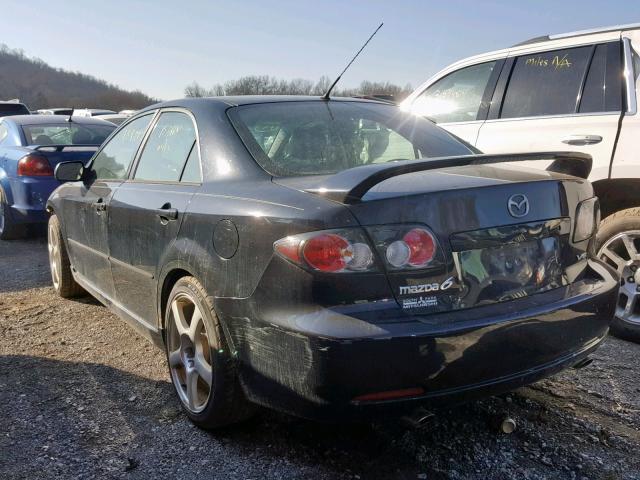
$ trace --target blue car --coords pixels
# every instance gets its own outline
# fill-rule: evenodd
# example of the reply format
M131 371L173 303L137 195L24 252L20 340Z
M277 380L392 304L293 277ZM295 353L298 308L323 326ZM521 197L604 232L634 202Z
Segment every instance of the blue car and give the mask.
M21 237L28 231L27 227L47 223L47 216L45 209L46 201L51 193L61 183L54 178L54 169L59 162L73 160L87 162L97 149L116 127L109 122L91 117L67 117L48 115L14 115L0 118L0 240L6 240Z

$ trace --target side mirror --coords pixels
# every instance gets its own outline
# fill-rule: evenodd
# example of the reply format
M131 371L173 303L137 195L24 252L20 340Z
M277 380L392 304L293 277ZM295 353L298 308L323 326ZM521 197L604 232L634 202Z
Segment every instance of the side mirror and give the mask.
M82 179L84 175L85 169L83 162L77 161L68 161L59 163L55 168L54 173L55 178L59 181L64 182L71 182L78 181Z

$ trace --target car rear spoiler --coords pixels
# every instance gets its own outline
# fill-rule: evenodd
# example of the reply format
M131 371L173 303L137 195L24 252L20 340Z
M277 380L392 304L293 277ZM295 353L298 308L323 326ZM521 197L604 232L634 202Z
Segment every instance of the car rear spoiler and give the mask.
M527 161L552 161L546 170L578 177L586 179L589 175L592 167L592 159L590 155L578 152L539 152L535 153L489 155L489 154L454 157L444 157L421 160L412 160L389 163L365 165L345 170L333 175L321 177L317 185L309 188L304 188L305 191L323 196L331 200L346 204L358 202L372 187L381 182L392 177L415 172L471 165L479 165Z
M51 145L45 145L29 146L34 150L46 150L50 149L57 152L60 152L66 149L79 148L92 148L97 150L101 145L89 144L76 144L68 145L56 144Z

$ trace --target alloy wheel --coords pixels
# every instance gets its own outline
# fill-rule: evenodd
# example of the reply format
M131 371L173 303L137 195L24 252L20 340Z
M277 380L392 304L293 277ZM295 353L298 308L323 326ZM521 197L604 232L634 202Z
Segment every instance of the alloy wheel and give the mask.
M55 289L58 290L60 283L61 258L60 253L60 246L58 233L54 225L50 224L48 230L48 247L50 266L52 281Z
M640 325L640 230L633 230L620 233L610 238L603 244L598 253L598 257L617 270L620 277L620 285L615 316L626 322Z
M210 343L202 312L190 296L182 292L172 300L168 322L167 341L168 360L172 379L181 401L190 412L198 413L204 410L211 394L213 378L213 368Z

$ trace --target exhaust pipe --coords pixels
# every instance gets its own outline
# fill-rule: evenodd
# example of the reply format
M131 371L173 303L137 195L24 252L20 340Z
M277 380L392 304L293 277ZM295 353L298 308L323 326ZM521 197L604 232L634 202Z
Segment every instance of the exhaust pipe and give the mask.
M435 414L421 407L419 407L409 414L405 416L401 417L401 421L405 426L416 429L422 428L428 424L429 424L431 420L435 418Z
M589 365L593 362L593 359L588 357L584 359L575 364L574 364L572 368L577 369L581 369Z

